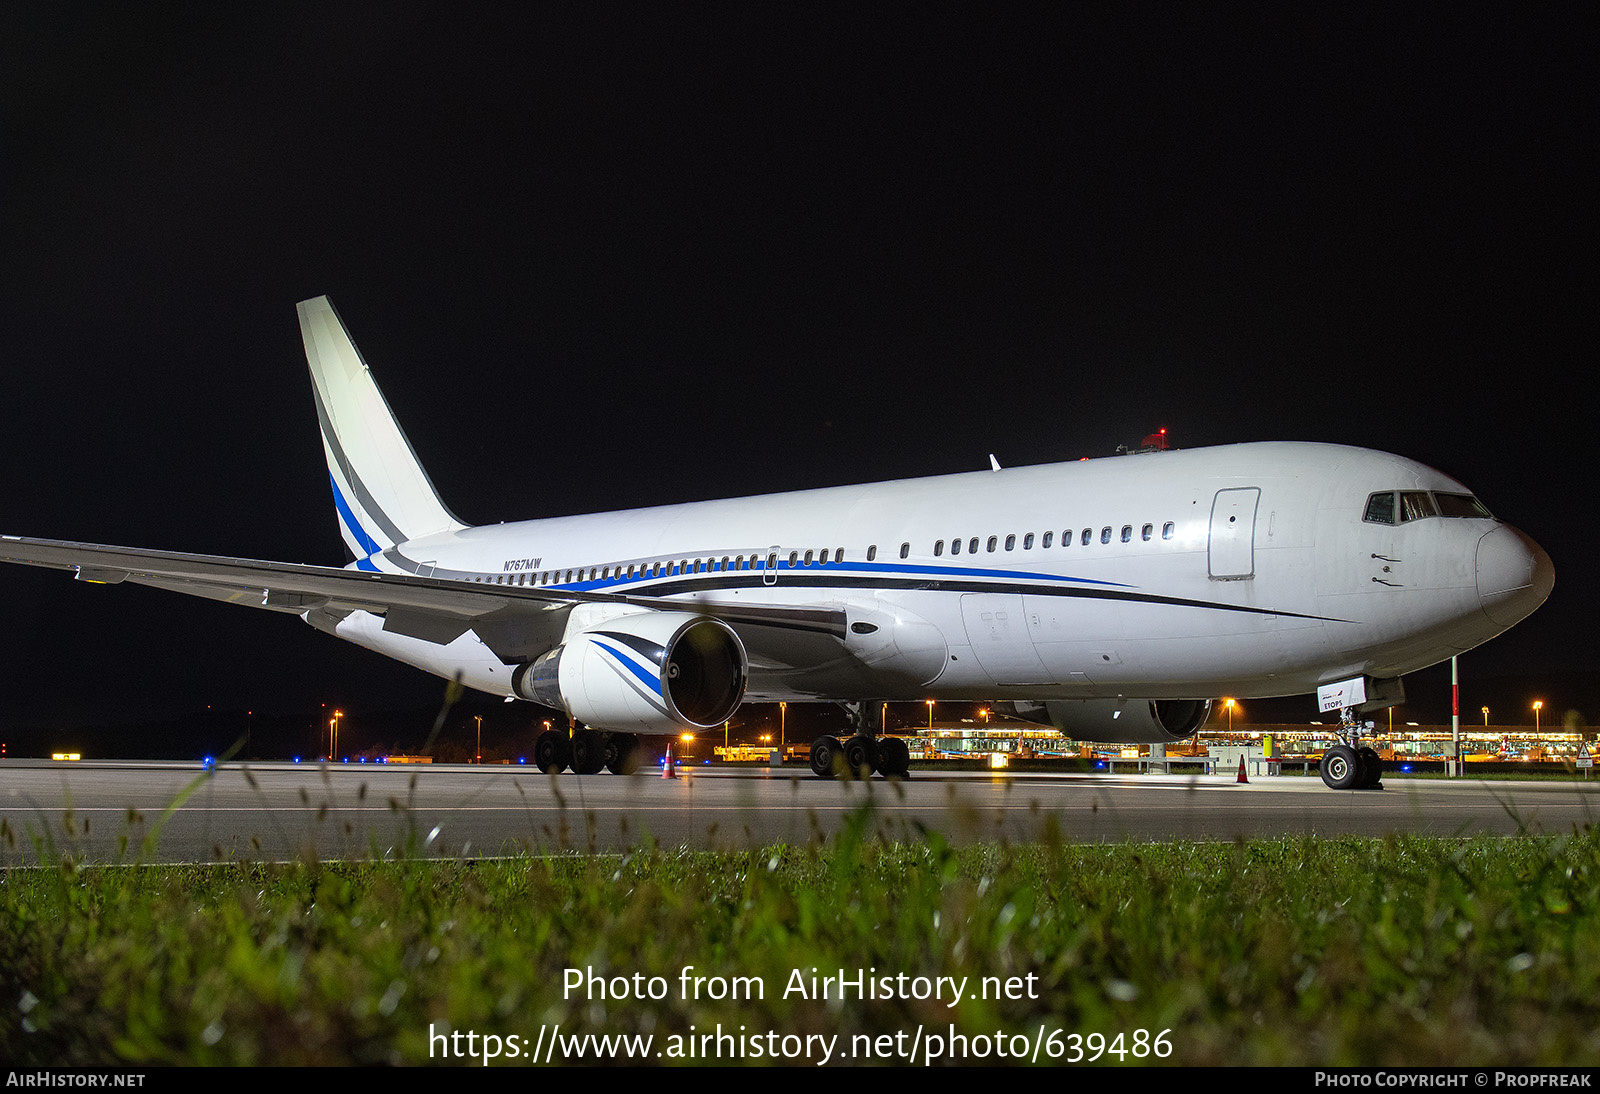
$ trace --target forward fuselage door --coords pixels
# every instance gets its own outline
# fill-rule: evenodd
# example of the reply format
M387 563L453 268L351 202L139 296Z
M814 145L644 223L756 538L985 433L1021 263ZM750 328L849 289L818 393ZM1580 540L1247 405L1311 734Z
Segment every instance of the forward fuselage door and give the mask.
M1212 509L1208 543L1209 577L1219 580L1240 580L1252 578L1254 574L1254 556L1253 551L1256 517L1260 492L1258 487L1224 489L1217 492Z

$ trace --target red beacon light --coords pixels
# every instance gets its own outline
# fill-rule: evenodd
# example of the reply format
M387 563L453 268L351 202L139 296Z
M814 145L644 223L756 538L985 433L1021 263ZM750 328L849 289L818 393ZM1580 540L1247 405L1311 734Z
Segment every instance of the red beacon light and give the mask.
M1145 436L1140 445L1141 450L1152 450L1163 451L1168 450L1169 446L1166 429L1162 428L1156 432Z

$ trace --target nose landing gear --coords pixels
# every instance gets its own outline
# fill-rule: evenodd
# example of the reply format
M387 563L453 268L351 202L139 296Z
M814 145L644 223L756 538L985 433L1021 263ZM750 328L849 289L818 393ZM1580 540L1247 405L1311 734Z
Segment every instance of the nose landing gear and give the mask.
M1327 749L1320 764L1320 773L1325 785L1332 789L1382 789L1382 760L1374 749L1360 744L1361 732L1372 728L1372 722L1361 723L1356 720L1354 708L1346 707L1341 710L1340 743Z

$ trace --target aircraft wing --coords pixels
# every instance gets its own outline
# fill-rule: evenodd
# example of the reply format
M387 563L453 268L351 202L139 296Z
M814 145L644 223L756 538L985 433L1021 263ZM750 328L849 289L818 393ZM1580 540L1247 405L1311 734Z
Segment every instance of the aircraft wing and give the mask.
M237 604L300 615L321 610L337 616L360 610L384 617L386 630L445 645L472 628L507 664L525 660L559 643L567 609L580 602L620 603L648 610L693 610L738 625L806 631L844 637L844 611L792 608L781 605L719 605L632 594L476 583L455 579L0 535L0 561L73 571L77 580L106 584L126 581ZM528 621L540 620L538 648L527 646Z

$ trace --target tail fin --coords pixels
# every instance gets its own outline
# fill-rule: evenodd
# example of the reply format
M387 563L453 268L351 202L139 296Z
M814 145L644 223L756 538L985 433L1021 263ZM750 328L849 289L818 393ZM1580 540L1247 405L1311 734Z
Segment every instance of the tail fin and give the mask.
M465 527L443 505L326 295L296 305L312 378L319 422L343 538L359 560L418 536Z

